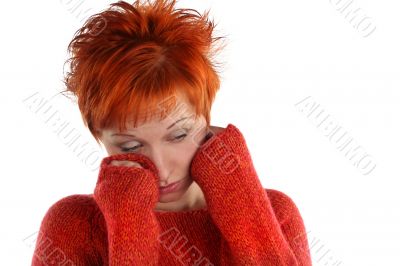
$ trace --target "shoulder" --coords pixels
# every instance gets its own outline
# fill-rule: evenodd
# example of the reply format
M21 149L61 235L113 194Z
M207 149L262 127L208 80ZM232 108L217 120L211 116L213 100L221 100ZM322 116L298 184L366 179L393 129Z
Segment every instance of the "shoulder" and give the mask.
M75 195L70 195L62 198L57 201L51 205L47 212L45 216L50 216L54 218L61 217L69 219L80 218L86 218L90 214L96 211L98 208L93 198L90 194L73 194Z
M275 214L280 222L286 221L288 218L292 218L295 216L300 217L300 213L298 208L292 198L283 192L275 189L270 189L264 188L274 210Z
M65 256L69 257L75 261L98 261L97 245L102 242L103 234L98 234L99 231L105 231L105 226L100 222L103 218L99 209L91 194L76 194L61 198L50 206L45 214L41 223L36 242L35 253L35 259L49 259L49 254L56 250L62 250ZM42 243L51 243L51 248Z
M57 230L55 226L67 228L73 226L80 224L81 225L88 224L93 215L95 214L98 208L94 200L90 195L82 194L74 194L76 195L71 195L61 198L51 205L45 214L42 222L41 227Z
M61 230L68 232L64 229L69 228L74 229L75 233L77 228L81 229L75 237L81 236L82 237L87 237L91 230L97 229L95 227L101 225L102 216L101 212L92 195L93 194L74 194L61 198L50 206L45 215L42 222L41 227L47 229L47 231L54 230L56 231Z

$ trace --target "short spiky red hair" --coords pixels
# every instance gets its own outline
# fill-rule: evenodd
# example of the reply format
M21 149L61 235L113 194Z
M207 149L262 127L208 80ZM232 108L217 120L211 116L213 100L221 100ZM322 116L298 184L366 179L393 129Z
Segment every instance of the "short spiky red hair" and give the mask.
M84 123L99 144L99 130L116 123L121 131L126 130L126 119L132 117L133 126L136 126L138 119L144 118L144 122L155 114L147 110L158 110L157 105L167 98L174 99L178 89L184 92L196 112L196 117L203 114L209 126L211 106L220 85L216 62L212 59L224 45L216 47L215 43L224 37L213 38L214 22L208 19L209 10L202 15L194 9L174 9L176 0L155 0L152 4L149 0L144 4L137 0L132 4L122 1L111 4L109 8L90 17L76 33L68 46L68 51L73 55L65 62L70 64L70 71L65 76L64 82L68 91L76 96ZM165 113L161 114L162 119L175 107L175 100L173 103L162 107Z

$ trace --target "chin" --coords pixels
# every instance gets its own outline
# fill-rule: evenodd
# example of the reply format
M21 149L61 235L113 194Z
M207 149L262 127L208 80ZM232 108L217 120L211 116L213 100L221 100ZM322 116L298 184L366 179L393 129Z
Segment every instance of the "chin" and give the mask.
M172 202L180 200L187 191L189 187L187 187L181 190L182 191L177 191L177 192L160 195L160 197L159 202L162 203Z
M184 193L180 192L175 192L177 193L172 193L164 195L161 195L159 201L161 203L165 203L177 201L182 197Z
M172 193L171 193L160 195L159 203L165 203L174 202L180 200L188 190L190 186L192 183L192 181L190 181L190 183L185 186L185 188L179 191Z

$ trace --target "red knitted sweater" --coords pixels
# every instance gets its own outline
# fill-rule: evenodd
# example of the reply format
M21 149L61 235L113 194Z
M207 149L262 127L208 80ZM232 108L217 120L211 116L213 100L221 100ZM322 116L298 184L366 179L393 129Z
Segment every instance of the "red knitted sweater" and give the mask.
M225 129L204 142L199 148L192 161L190 171L192 178L200 185L208 206L202 209L174 212L160 212L153 210L159 198L157 175L157 169L151 160L143 155L134 153L116 154L103 158L94 194L78 194L65 197L53 204L46 213L41 224L32 260L32 265L181 265L312 265L304 224L299 211L294 202L285 194L277 190L263 188L259 180L243 135L234 125L229 124ZM144 168L109 165L113 159L135 161L140 163Z

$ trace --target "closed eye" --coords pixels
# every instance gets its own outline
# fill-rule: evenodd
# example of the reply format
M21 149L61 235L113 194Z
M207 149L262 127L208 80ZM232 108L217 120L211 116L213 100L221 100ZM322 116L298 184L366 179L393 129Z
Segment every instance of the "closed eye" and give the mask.
M138 147L139 149L140 145L135 146L130 148L121 148L121 151L124 152L130 152L135 151ZM176 140L181 141L188 135L186 134L182 134L180 135L176 137L175 137L173 141Z
M176 137L175 139L182 139L187 136L187 134L183 134L181 135Z

